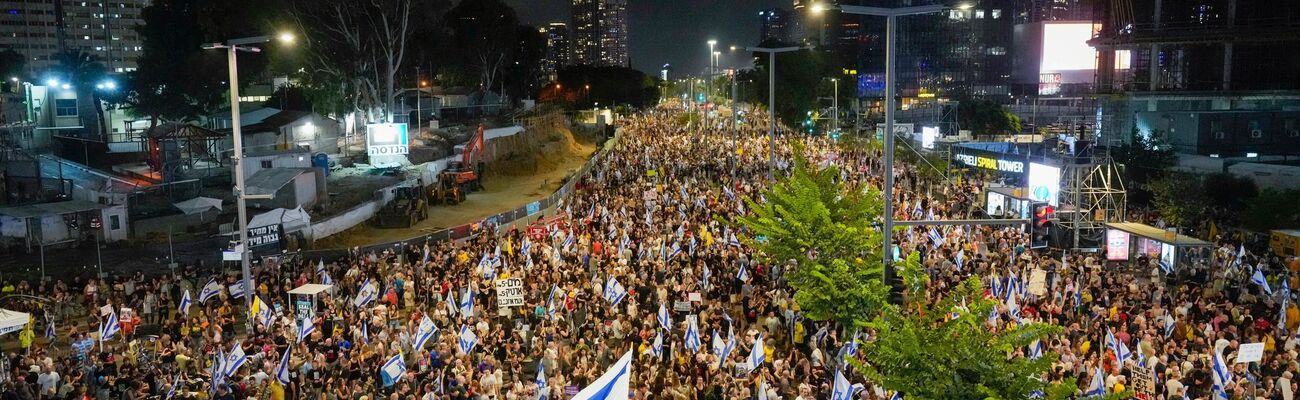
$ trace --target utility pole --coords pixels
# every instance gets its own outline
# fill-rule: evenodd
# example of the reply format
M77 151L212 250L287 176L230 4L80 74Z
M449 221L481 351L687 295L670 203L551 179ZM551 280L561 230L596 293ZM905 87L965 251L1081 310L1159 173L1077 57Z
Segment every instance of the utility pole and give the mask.
M793 47L773 48L751 47L746 50L754 52L763 52L769 54L769 101L768 105L769 111L769 179L775 179L775 137L776 119L774 103L775 103L775 68L776 70L775 58L778 53L796 51L808 48L809 47Z

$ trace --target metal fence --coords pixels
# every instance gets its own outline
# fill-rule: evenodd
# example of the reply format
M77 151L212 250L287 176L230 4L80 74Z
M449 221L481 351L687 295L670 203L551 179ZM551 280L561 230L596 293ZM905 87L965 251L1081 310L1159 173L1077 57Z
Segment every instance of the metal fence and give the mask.
M502 226L522 221L527 218L539 215L555 206L572 193L578 181L589 173L594 166L603 161L609 152L619 144L623 132L619 130L595 155L576 172L568 177L566 183L549 196L529 203L522 207L485 217L477 222L464 224L402 240L373 244L356 248L362 252L377 251L402 246L409 243L436 243L451 240L459 240L471 237L476 233L476 227L485 225ZM335 260L347 255L350 249L323 249L319 250L308 250L285 254L311 260L320 259Z

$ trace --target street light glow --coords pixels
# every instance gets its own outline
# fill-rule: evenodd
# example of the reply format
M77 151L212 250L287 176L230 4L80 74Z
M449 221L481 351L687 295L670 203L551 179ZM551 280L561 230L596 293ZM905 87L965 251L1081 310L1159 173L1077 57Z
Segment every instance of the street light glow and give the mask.
M811 6L810 10L814 13L819 14L825 11L826 10L826 6L821 3L816 3Z
M53 78L49 78L45 82L47 86L51 86L51 87L60 85L58 80Z
M71 88L70 84L65 83L61 85L61 88L65 90L69 90Z
M707 43L711 46L713 46L717 44L717 40L710 39Z
M973 6L972 4L968 3L964 3L957 6L957 8L961 10L969 10L974 7Z
M18 82L19 80L19 78L17 77L13 77L9 78L14 82Z
M295 35L289 32L282 32L277 35L277 39L283 44L293 44L296 39Z

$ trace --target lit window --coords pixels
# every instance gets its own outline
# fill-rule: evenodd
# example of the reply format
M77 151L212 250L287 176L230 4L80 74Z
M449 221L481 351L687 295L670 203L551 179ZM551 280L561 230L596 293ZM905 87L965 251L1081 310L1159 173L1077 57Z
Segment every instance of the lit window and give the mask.
M992 19L996 19L1000 18L1002 12L1003 11L999 9L995 9L991 11L991 17Z
M982 19L985 17L985 13L984 10L975 10L975 18L978 19Z

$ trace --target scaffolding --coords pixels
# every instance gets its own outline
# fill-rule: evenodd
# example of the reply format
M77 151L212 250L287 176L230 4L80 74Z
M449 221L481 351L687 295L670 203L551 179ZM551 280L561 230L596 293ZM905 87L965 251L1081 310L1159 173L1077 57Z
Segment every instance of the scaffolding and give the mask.
M1076 156L1062 156L1061 206L1057 211L1058 220L1057 225L1067 232L1074 248L1089 247L1093 244L1100 244L1105 234L1106 223L1121 222L1125 219L1126 191L1118 168L1104 147L1089 145L1077 150Z

